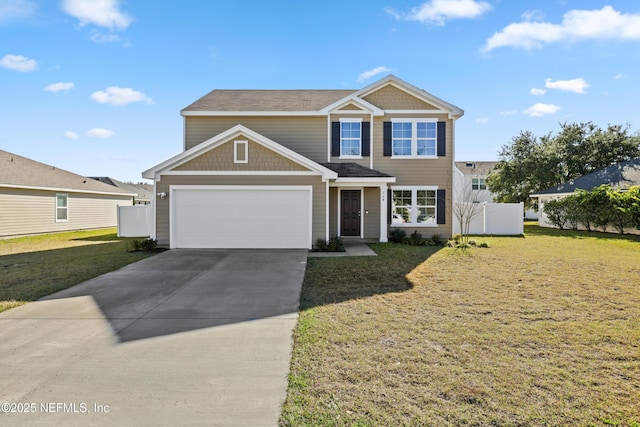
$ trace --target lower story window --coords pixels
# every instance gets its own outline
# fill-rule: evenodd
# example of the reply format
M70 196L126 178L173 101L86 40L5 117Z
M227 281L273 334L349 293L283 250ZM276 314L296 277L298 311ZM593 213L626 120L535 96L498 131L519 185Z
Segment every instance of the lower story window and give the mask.
M432 187L417 187L413 188L392 189L392 224L419 225L436 225L437 200L436 193L437 189Z
M56 222L68 221L68 195L64 194L56 194Z

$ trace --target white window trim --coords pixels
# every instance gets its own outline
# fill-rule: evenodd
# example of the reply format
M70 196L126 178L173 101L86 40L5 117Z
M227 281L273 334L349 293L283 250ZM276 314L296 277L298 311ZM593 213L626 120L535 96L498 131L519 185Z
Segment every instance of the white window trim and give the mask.
M340 154L339 159L362 159L362 118L339 118L340 126ZM360 155L342 155L342 123L355 123L353 122L360 123L360 137L359 141L360 147Z
M486 181L486 179L482 177L472 177L471 183L471 187L473 191L483 191L487 190ZM474 186L474 180L476 180L478 184L476 184L478 188L473 188ZM484 185L485 188L481 188L481 185Z
M68 222L69 220L69 198L68 194L62 193L56 193L55 198L55 222ZM66 207L62 208L59 208L57 203L58 197L65 197L66 201ZM58 219L58 209L65 209L66 211L66 219Z
M438 119L432 118L392 118L391 121L392 123L401 122L410 122L412 125L411 150L412 155L393 155L393 134L391 138L392 144L392 152L391 159L437 159L437 142L438 144L437 125ZM436 155L417 155L417 124L418 122L436 123Z
M390 223L389 228L404 227L414 228L419 227L438 227L437 220L437 214L438 210L437 203L438 203L437 194L438 186L390 186L391 194L391 203L393 203L393 191L407 190L412 192L412 202L411 206L412 210L411 214L412 216L412 221L416 221L417 209L417 190L428 190L435 191L436 193L435 215L433 223L419 223L415 222L405 223ZM392 216L393 214L393 208L392 210Z
M235 140L234 143L234 163L248 163L248 141L246 140ZM238 154L241 152L245 153L244 154L244 158L239 160ZM244 148L240 147L244 145Z

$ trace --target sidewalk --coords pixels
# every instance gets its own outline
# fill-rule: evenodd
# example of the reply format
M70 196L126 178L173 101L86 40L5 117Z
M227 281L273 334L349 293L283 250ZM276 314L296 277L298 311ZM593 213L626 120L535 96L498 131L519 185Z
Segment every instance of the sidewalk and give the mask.
M316 252L308 251L308 257L329 257L352 256L378 256L367 244L364 240L357 238L343 238L343 244L345 248L345 252Z

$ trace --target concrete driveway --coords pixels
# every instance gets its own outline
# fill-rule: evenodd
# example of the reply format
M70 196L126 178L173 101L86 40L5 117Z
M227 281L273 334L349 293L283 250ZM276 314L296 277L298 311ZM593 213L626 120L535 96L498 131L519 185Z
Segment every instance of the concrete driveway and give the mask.
M152 425L275 426L285 397L292 342L292 330L296 323L300 292L306 264L306 250L171 250L42 299L0 314L0 404L7 402L0 410L0 425Z

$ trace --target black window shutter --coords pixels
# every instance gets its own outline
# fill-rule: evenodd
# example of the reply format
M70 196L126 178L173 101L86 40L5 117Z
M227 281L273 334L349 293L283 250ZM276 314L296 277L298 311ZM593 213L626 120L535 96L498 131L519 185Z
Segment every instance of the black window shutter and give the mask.
M364 158L370 156L370 122L362 122L361 127L361 141L362 145L361 154Z
M438 121L437 124L437 156L446 156L446 122L442 122Z
M331 156L340 156L340 122L331 122L331 133L332 131L331 140Z
M383 156L392 156L392 122L383 122Z
M392 224L392 190L388 188L387 193L387 223L388 225Z
M437 224L446 224L446 206L445 189L437 189Z

